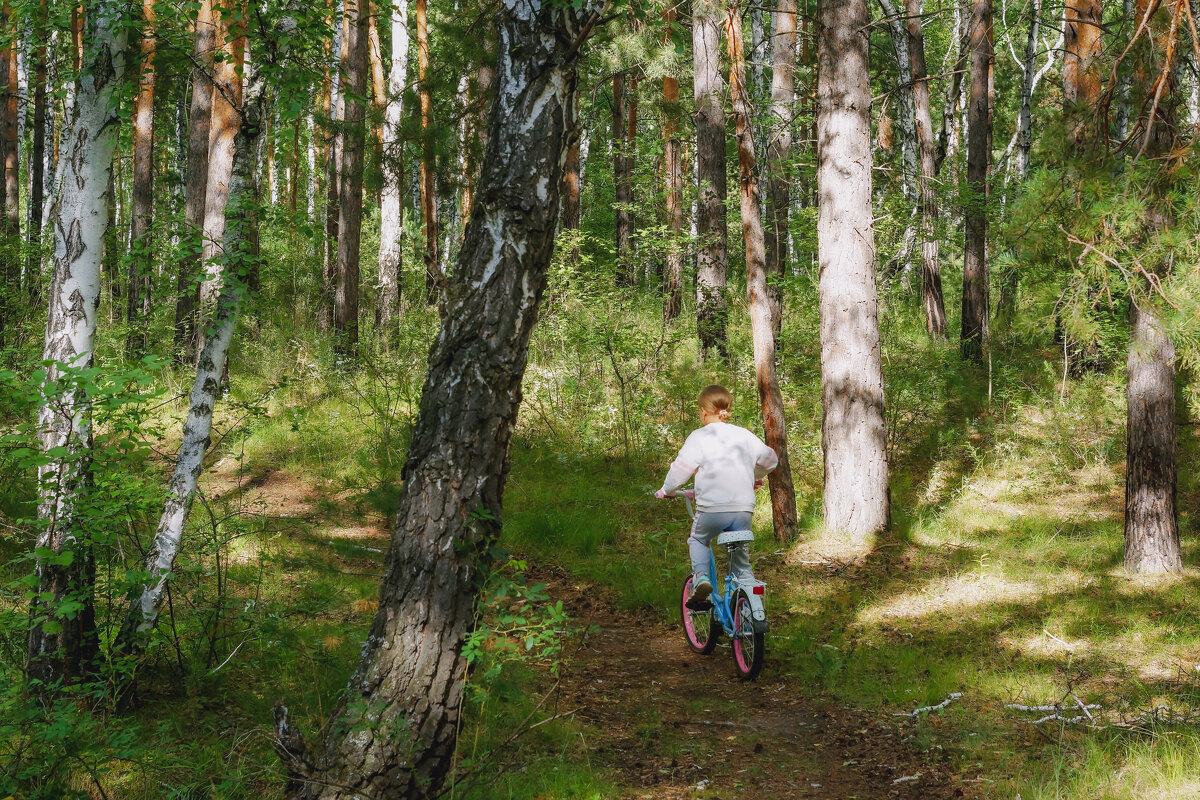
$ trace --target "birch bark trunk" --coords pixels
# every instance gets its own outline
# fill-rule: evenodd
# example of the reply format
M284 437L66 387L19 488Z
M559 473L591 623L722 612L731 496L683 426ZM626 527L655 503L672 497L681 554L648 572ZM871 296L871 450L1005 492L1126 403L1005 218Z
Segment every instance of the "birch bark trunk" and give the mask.
M116 95L124 79L127 27L122 4L108 0L94 3L88 16L88 70L80 74L76 84L75 112L63 139L62 185L53 212L55 239L54 262L43 358L51 363L46 380L64 380L67 372L92 366L100 287L101 256L109 199L107 187L118 130ZM65 452L39 468L39 518L42 524L37 543L41 555L35 563L39 589L31 609L32 626L28 638L28 675L46 686L80 678L96 648L94 596L94 561L91 544L76 526L76 506L86 489L91 453L91 409L87 396L72 387L54 401L46 403L39 411L38 425L43 453ZM57 614L67 601L78 603L78 611L62 618Z
M775 535L779 542L790 540L797 532L797 509L787 444L787 426L775 363L776 351L774 323L767 281L766 254L755 150L753 122L753 106L746 82L743 33L739 8L736 2L731 5L726 18L726 35L730 64L729 81L738 147L742 229L745 243L747 286L757 386L760 400L766 442L777 454L780 464L768 475Z
M118 653L132 653L140 646L140 636L155 626L182 539L211 438L213 414L238 318L249 293L245 277L253 272L257 258L258 209L260 202L256 170L257 145L265 125L266 76L259 64L247 78L244 96L237 112L238 125L234 141L234 155L226 207L228 219L221 235L227 266L220 274L221 287L208 328L210 333L198 358L181 444L169 485L169 491L144 567L149 577L143 585L131 592L128 610L112 649ZM279 42L273 66L277 72L287 64L298 25L290 7L270 35Z
M576 86L576 59L580 44L596 21L592 7L535 0L504 0L497 24L500 36L498 86L476 204L446 299L442 328L432 348L418 419L404 472L405 482L376 617L358 667L315 760L302 757L284 707L277 707L276 742L292 778L295 798L330 800L360 797L418 798L438 794L453 762L466 666L460 648L473 627L479 579L490 563L489 547L499 529L508 450L519 402L529 343L553 250L564 156Z
M817 231L820 266L819 288L823 409L824 511L826 528L864 539L889 525L887 445L873 232L868 47L868 17L866 0L829 0L820 4L817 22L818 57L817 176L819 198Z
M408 24L408 0L393 0L391 23L391 53L388 80L387 103L385 107L382 139L384 156L382 165L383 183L381 193L381 238L379 260L380 327L386 337L391 336L401 299L403 240L403 141L401 137L401 128L403 121L403 93L407 83L409 43Z

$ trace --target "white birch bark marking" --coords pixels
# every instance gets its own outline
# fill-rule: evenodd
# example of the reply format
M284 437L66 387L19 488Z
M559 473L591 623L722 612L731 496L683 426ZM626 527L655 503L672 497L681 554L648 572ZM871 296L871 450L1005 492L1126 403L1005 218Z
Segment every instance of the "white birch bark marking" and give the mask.
M379 290L381 301L380 326L389 325L399 303L403 247L403 209L402 194L403 172L403 144L400 138L400 130L403 120L403 92L407 83L409 45L407 0L396 0L392 8L391 62L389 71L382 137L384 150L383 183L381 190L381 226L379 260Z

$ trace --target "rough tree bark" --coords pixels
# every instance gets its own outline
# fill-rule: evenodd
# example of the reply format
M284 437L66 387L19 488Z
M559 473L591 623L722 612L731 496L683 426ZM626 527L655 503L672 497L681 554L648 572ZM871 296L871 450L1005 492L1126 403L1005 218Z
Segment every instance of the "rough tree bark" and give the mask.
M631 143L626 137L633 118L627 92L627 75L623 71L613 75L612 83L613 97L612 110L613 176L615 191L616 219L616 246L617 268L616 281L618 285L631 286L636 283L632 248L633 226L633 187L632 172L634 159L630 151Z
M1066 4L1064 25L1065 35L1065 48L1063 64L1063 100L1070 120L1072 141L1077 148L1088 138L1086 119L1094 116L1101 89L1101 82L1098 66L1095 62L1101 53L1102 9L1101 0L1068 0Z
M937 168L935 158L928 77L923 30L921 0L906 0L908 47L913 85L913 102L919 161L918 187L921 218L922 260L922 302L927 331L932 336L943 339L946 335L947 325L939 258L939 241L936 230L938 215L937 194L935 184Z
M41 247L42 221L45 196L46 171L47 79L47 60L48 50L45 38L49 36L47 0L39 0L34 19L33 30L36 42L32 52L34 61L32 153L30 164L29 214L27 228L29 248L26 264L26 294L31 306L36 304L39 296L42 270Z
M53 279L49 291L49 308L43 358L53 363L47 374L47 381L63 379L65 370L86 369L92 365L100 286L101 254L107 216L107 187L118 130L116 96L124 78L127 29L123 3L106 0L88 6L87 68L77 79L74 115L63 139L62 182L53 213L55 242ZM91 446L91 409L87 396L70 389L40 409L38 421L43 452L52 458L39 469L39 518L43 526L38 535L39 556L36 563L39 590L32 604L27 664L29 677L47 685L80 677L96 648L94 594L95 563L90 543L76 525L76 508L87 483ZM59 610L70 601L78 604L76 612L60 617Z
M316 757L303 757L283 706L276 709L277 747L297 786L295 798L330 800L362 797L417 798L438 794L453 761L466 666L460 649L473 624L479 582L490 565L489 548L500 528L501 498L507 474L507 454L519 401L529 342L553 249L564 155L576 87L575 62L581 41L596 20L592 7L532 0L504 0L497 22L500 37L498 87L477 200L447 296L441 331L432 348L416 426L404 471L405 481L376 616L359 665Z
M166 595L167 585L179 548L211 438L213 416L232 339L248 290L245 279L257 257L255 243L257 238L259 191L255 166L257 145L262 133L266 111L267 75L260 64L247 76L244 95L236 116L238 120L227 204L228 221L223 230L222 248L226 255L227 268L222 271L220 292L211 319L206 323L209 331L198 359L178 456L169 484L170 490L144 565L148 580L130 592L130 601L126 617L112 649L119 653L135 652L140 643L138 637L153 628ZM288 9L271 33L262 32L277 41L273 66L276 73L288 63L297 27L294 9Z
M1144 279L1131 298L1131 330L1127 368L1127 440L1124 537L1126 570L1137 573L1179 572L1183 569L1178 530L1175 401L1175 350L1155 305L1156 288L1170 271L1170 264L1155 264L1150 267L1157 280ZM1186 0L1137 0L1137 25L1146 20L1147 30L1136 47L1133 74L1142 102L1142 113L1135 130L1140 156L1157 159L1179 147L1172 95L1176 90L1176 39ZM1175 223L1168 194L1169 166L1163 165L1155 182L1149 188L1144 225L1149 236L1161 236Z
M126 318L127 325L126 354L137 359L145 352L148 342L147 325L151 310L150 295L153 255L151 231L154 211L153 168L154 151L153 116L155 73L156 22L154 0L142 0L141 58L140 81L135 101L132 147L132 207L130 232L131 256L128 261Z
M4 95L4 116L5 230L7 253L5 257L13 265L14 273L19 276L20 268L20 169L19 148L21 137L18 123L20 98L17 47L19 37L16 15L10 15L4 28L5 34L12 33L6 50L7 86ZM10 290L19 286L19 280L10 284ZM10 6L6 0L5 7Z
M770 226L766 236L766 268L773 335L777 341L782 325L783 293L779 281L784 277L789 261L789 236L788 215L791 203L790 178L787 165L791 155L795 99L796 0L778 0L773 19L773 61L771 85L771 115L767 154L767 218Z
M359 305L359 262L362 221L363 166L366 132L366 109L362 99L366 94L368 59L368 0L346 0L346 12L351 20L344 43L345 63L343 93L346 99L340 172L339 203L339 233L337 257L337 278L334 317L335 349L343 357L353 357L357 349Z
M829 0L820 4L817 22L818 57L817 180L819 197L817 230L820 267L819 291L822 376L825 526L861 539L885 528L889 522L887 448L871 199L872 194L867 0Z
M989 333L989 281L987 255L988 224L986 203L991 134L991 112L989 98L989 78L992 59L992 0L973 0L970 27L970 97L968 106L967 155L967 189L964 200L965 237L962 314L960 340L960 351L963 358L979 364L985 360Z
M341 161L342 134L341 127L344 105L344 93L339 89L343 70L346 19L344 0L338 0L335 13L331 13L333 35L326 48L326 61L329 70L325 84L329 89L325 95L329 123L322 152L325 177L325 237L323 253L322 288L318 325L325 330L332 330L336 292L336 260L340 213L338 209L340 181L338 171Z
M188 239L193 245L179 266L177 278L177 299L174 336L174 355L178 363L194 363L197 353L196 316L199 293L199 279L203 263L203 236L208 178L209 142L214 87L210 78L213 67L213 54L217 39L218 31L211 0L201 0L196 17L193 57L195 62L191 78L192 89L188 143L185 215L189 230Z
M668 240L664 269L664 318L669 321L678 318L682 310L683 284L683 248L682 241L684 222L682 156L682 145L679 136L679 79L672 75L664 73L663 82L664 116L663 121L664 159L664 174L666 185L666 205ZM664 35L667 44L671 42L672 31L676 22L676 9L670 5L663 13L666 30Z
M912 59L909 49L911 41L906 22L907 6L903 15L890 0L878 0L888 26L898 70L897 95L897 121L901 135L902 170L901 174L903 194L914 207L918 201L916 191L918 168L918 148L913 90ZM916 236L910 227L906 234L906 245Z
M787 426L775 363L776 355L775 330L767 279L765 240L758 184L753 125L753 107L746 82L743 33L739 5L735 2L730 5L726 20L726 35L730 64L729 82L738 147L742 229L745 242L747 286L757 387L760 399L766 443L776 452L780 464L768 475L774 527L777 540L786 542L796 534L798 522L796 501L787 446Z
M697 325L702 357L708 359L715 348L722 358L727 357L726 324L727 226L725 200L727 194L725 120L722 99L723 90L720 72L719 26L722 14L719 0L696 0L693 4L693 39L696 151L698 181L697 234L698 238L696 290L697 294Z
M561 189L562 201L562 208L559 227L566 230L578 230L581 222L580 133L580 111L578 100L571 110L571 124L569 129L567 149L564 166L563 185ZM570 261L574 265L578 265L578 248L574 248Z
M391 58L388 79L387 103L385 107L382 139L384 157L382 166L383 182L381 193L381 236L379 260L379 296L380 310L379 325L385 336L390 336L401 298L403 240L403 215L402 186L404 174L401 129L403 121L403 93L407 83L409 41L407 0L396 0L392 6L391 29Z
M430 84L430 49L428 27L427 0L416 0L416 27L418 58L418 83L422 139L422 156L420 166L421 205L425 237L424 258L426 273L426 302L431 305L436 303L444 282L438 247L438 211L434 138L432 112L432 92Z

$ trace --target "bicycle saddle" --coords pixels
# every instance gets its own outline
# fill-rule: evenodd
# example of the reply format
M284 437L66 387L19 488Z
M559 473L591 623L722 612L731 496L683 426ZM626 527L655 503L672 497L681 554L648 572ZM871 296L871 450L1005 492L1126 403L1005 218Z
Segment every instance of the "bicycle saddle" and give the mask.
M719 545L739 544L739 543L752 541L755 538L753 532L749 530L736 530L734 531L728 531L720 533L716 540Z

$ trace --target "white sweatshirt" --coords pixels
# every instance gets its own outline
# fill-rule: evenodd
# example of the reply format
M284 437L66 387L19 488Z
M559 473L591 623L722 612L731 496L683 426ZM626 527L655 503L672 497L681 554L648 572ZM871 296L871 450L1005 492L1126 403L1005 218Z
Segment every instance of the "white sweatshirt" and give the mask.
M779 461L776 453L748 429L722 422L713 422L691 433L672 464L662 487L663 495L672 496L695 474L696 510L704 512L753 512L755 507L754 483L776 467Z

